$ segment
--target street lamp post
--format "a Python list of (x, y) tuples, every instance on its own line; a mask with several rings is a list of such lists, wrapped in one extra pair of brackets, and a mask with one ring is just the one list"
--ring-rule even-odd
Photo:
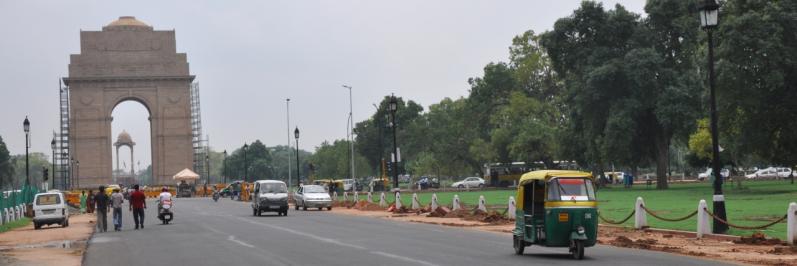
[(244, 181), (248, 181), (248, 168), (247, 151), (248, 145), (246, 144), (245, 143), (243, 147), (244, 159)]
[(206, 170), (206, 180), (205, 184), (207, 184), (209, 183), (210, 175), (210, 167), (209, 158), (209, 154), (206, 154), (205, 158)]
[(392, 128), (393, 134), (393, 154), (392, 158), (393, 164), (393, 182), (394, 190), (399, 190), (398, 177), (398, 155), (397, 151), (396, 122), (397, 100), (395, 96), (391, 94), (389, 105), (389, 109), (391, 116), (391, 120), (390, 124)]
[(56, 141), (54, 137), (51, 142), (52, 156), (52, 180), (52, 188), (55, 189), (56, 189), (55, 173), (56, 171), (55, 165), (55, 161)]
[(718, 23), (718, 16), (719, 4), (714, 0), (704, 0), (700, 7), (700, 17), (701, 27), (706, 30), (708, 41), (708, 69), (710, 97), (710, 124), (712, 143), (712, 171), (714, 176), (713, 189), (714, 187), (713, 200), (713, 211), (717, 218), (713, 219), (713, 232), (718, 234), (725, 233), (729, 227), (718, 219), (727, 220), (726, 210), (722, 188), (723, 178), (721, 175), (721, 165), (719, 157), (719, 152), (716, 102), (715, 83), (713, 48), (713, 29), (717, 27)]
[(288, 175), (288, 188), (291, 184), (291, 178), (292, 180), (291, 173), (291, 166), (290, 145), (291, 145), (290, 138), (290, 110), (289, 106), (290, 102), (290, 98), (286, 98), (286, 113), (287, 119), (286, 119), (288, 135), (289, 139), (288, 144), (288, 156), (286, 156), (288, 161), (287, 167)]
[(26, 154), (25, 170), (26, 176), (26, 186), (30, 186), (29, 164), (29, 153), (30, 143), (29, 139), (30, 127), (30, 123), (28, 117), (26, 116), (23, 122), (23, 127), (25, 134), (25, 138), (26, 138), (25, 142)]
[(80, 189), (79, 178), (79, 164), (80, 166), (79, 160), (77, 160), (75, 161), (76, 171), (76, 179), (75, 177), (76, 188)]
[(223, 157), (224, 155), (223, 162), (223, 169), (222, 173), (223, 179), (223, 183), (226, 184), (227, 182), (227, 171), (228, 173), (227, 166), (227, 153), (226, 148), (223, 152)]
[(299, 132), (298, 127), (296, 127), (294, 131), (294, 135), (296, 143), (296, 158), (297, 172), (296, 170), (297, 176), (297, 187), (299, 186), (300, 180), (300, 170), (299, 151), (299, 146), (298, 141), (300, 134), (300, 130)]
[(350, 111), (348, 120), (349, 120), (347, 131), (349, 132), (348, 137), (349, 137), (350, 151), (350, 167), (351, 179), (355, 180), (356, 176), (355, 170), (354, 149), (354, 140), (353, 131), (354, 127), (353, 112), (352, 91), (352, 87), (347, 85), (341, 85), (349, 90), (350, 106)]

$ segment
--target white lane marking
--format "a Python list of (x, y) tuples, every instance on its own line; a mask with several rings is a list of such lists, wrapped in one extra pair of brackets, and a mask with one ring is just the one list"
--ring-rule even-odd
[(239, 217), (239, 219), (252, 224), (260, 225), (287, 232), (303, 236), (332, 244), (363, 250), (366, 250), (366, 248), (361, 246), (342, 242), (337, 240), (323, 237), (315, 235), (308, 233), (298, 231), (291, 229), (269, 224), (264, 224), (253, 221), (243, 218)]
[(235, 238), (234, 236), (230, 235), (228, 238), (228, 240), (236, 243), (243, 246), (251, 248), (252, 248), (256, 247), (252, 245), (236, 239)]
[(422, 265), (433, 266), (437, 266), (437, 264), (421, 260), (414, 259), (402, 256), (384, 252), (378, 251), (372, 251), (371, 254), (381, 255), (382, 256), (396, 259), (405, 261)]

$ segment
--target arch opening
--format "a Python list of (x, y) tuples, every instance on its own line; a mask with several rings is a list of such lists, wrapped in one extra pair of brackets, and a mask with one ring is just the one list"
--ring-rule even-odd
[(111, 139), (112, 146), (108, 147), (111, 151), (112, 158), (111, 162), (112, 166), (112, 183), (129, 186), (135, 184), (147, 185), (152, 183), (152, 142), (151, 138), (152, 134), (151, 113), (146, 103), (138, 99), (132, 98), (127, 98), (119, 101), (114, 105), (111, 111)]

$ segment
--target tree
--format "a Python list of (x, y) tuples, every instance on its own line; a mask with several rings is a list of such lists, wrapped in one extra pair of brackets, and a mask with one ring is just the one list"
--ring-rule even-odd
[(793, 19), (797, 14), (797, 3), (793, 1), (751, 1), (729, 1), (724, 4), (721, 11), (722, 16), (716, 39), (718, 43), (717, 52), (717, 91), (721, 142), (725, 147), (728, 142), (738, 146), (740, 153), (752, 154), (772, 163), (794, 167), (797, 163), (797, 106), (794, 102), (797, 97), (797, 61), (797, 48), (794, 44), (797, 40), (797, 22)]
[(0, 189), (5, 188), (13, 184), (11, 181), (14, 174), (14, 169), (12, 164), (10, 160), (11, 158), (8, 150), (6, 145), (1, 136), (0, 137)]
[(657, 189), (667, 189), (667, 171), (671, 141), (676, 134), (688, 134), (691, 121), (695, 121), (698, 105), (697, 79), (693, 73), (695, 68), (694, 62), (689, 56), (696, 45), (695, 40), (685, 39), (696, 34), (688, 30), (684, 17), (690, 16), (688, 3), (674, 0), (648, 1), (646, 8), (649, 17), (644, 20), (617, 4), (614, 10), (604, 11), (602, 4), (586, 1), (570, 17), (559, 19), (554, 26), (554, 30), (543, 35), (541, 42), (549, 54), (555, 70), (564, 78), (567, 89), (565, 98), (568, 103), (568, 122), (564, 143), (584, 147), (566, 150), (571, 153), (584, 153), (580, 157), (592, 164), (595, 172), (602, 173), (606, 162), (621, 162), (634, 168), (649, 158), (655, 159), (657, 171)]
[[(356, 152), (362, 155), (366, 160), (369, 167), (367, 171), (358, 173), (376, 173), (380, 165), (382, 159), (390, 160), (390, 155), (393, 152), (392, 147), (393, 142), (392, 129), (389, 128), (390, 122), (388, 107), (390, 100), (390, 96), (385, 96), (380, 103), (375, 113), (370, 119), (357, 123), (354, 129), (355, 136), (355, 144)], [(401, 149), (402, 159), (409, 159), (421, 149), (423, 139), (411, 133), (413, 123), (421, 114), (423, 107), (411, 100), (407, 101), (400, 97), (396, 97), (397, 101), (396, 121), (397, 125), (397, 138)]]
[[(349, 141), (345, 140), (336, 140), (331, 144), (325, 141), (317, 148), (315, 152), (308, 160), (314, 165), (315, 179), (345, 179), (350, 178), (350, 150)], [(355, 172), (364, 175), (370, 170), (365, 158), (358, 154), (355, 154), (355, 164), (357, 168)]]

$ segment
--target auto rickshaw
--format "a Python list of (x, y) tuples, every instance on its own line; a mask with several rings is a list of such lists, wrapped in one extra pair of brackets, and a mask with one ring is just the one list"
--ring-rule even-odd
[(389, 179), (385, 178), (374, 178), (369, 182), (369, 187), (371, 187), (374, 192), (383, 191), (389, 191), (389, 186), (390, 182)]
[(517, 189), (517, 195), (516, 226), (513, 232), (513, 245), (516, 254), (522, 255), (526, 246), (537, 245), (548, 247), (568, 247), (574, 259), (583, 259), (585, 247), (590, 247), (596, 245), (598, 224), (597, 203), (591, 174), (586, 172), (558, 170), (541, 170), (527, 173), (521, 176)]
[(319, 185), (325, 187), (331, 196), (333, 192), (337, 192), (342, 195), (344, 191), (344, 184), (342, 180), (323, 179), (313, 180), (313, 185)]

